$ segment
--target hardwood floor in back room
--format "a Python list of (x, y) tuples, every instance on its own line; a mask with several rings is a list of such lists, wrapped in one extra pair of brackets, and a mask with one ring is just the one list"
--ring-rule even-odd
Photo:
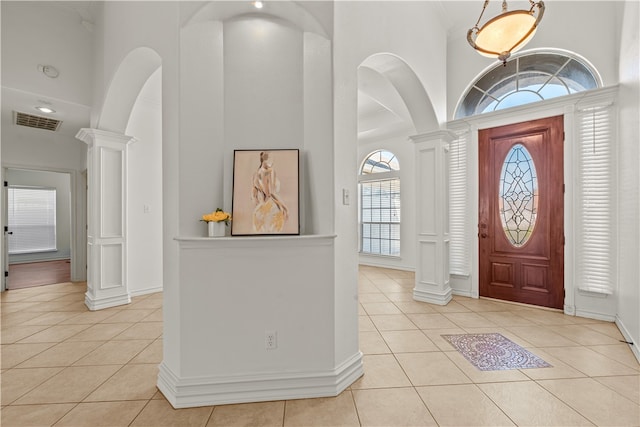
[(71, 281), (70, 274), (70, 259), (30, 263), (12, 264), (9, 265), (9, 274), (7, 284), (7, 289), (18, 289), (51, 284), (69, 282)]

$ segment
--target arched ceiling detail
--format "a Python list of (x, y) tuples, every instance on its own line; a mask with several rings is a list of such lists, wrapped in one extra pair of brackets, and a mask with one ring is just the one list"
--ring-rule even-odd
[(128, 54), (117, 69), (107, 91), (97, 126), (98, 129), (121, 133), (124, 133), (127, 126), (131, 111), (141, 90), (148, 79), (162, 64), (161, 58), (155, 50), (145, 47), (135, 49)]
[(359, 136), (363, 138), (392, 133), (409, 132), (421, 133), (438, 128), (438, 123), (435, 112), (428, 95), (419, 79), (411, 67), (402, 58), (386, 52), (369, 56), (358, 68), (358, 98)]

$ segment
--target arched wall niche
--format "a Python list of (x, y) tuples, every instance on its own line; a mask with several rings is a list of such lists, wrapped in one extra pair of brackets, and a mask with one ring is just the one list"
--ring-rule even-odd
[(219, 207), (226, 210), (232, 209), (233, 169), (234, 149), (264, 149), (300, 149), (300, 234), (329, 233), (333, 231), (333, 219), (324, 209), (333, 209), (332, 187), (327, 186), (326, 168), (333, 164), (332, 75), (332, 48), (326, 32), (315, 18), (305, 9), (293, 2), (269, 2), (260, 14), (247, 2), (213, 2), (202, 7), (187, 20), (180, 33), (180, 103), (181, 119), (180, 136), (181, 187), (181, 235), (196, 236), (203, 234), (202, 225), (192, 220)]
[(253, 2), (248, 2), (227, 1), (225, 2), (211, 2), (202, 6), (183, 22), (183, 28), (199, 23), (210, 21), (218, 21), (223, 22), (242, 17), (256, 17), (278, 19), (289, 22), (304, 32), (314, 33), (329, 39), (329, 33), (315, 16), (302, 6), (296, 3), (288, 1), (278, 1), (265, 3), (264, 8), (259, 11), (253, 6)]
[(162, 64), (162, 59), (156, 51), (147, 47), (140, 47), (131, 51), (123, 60), (115, 73), (107, 91), (103, 105), (97, 124), (98, 129), (124, 134), (127, 126), (132, 109), (141, 90), (149, 78)]
[[(177, 278), (175, 283), (165, 283), (164, 360), (160, 368), (158, 387), (175, 408), (300, 397), (336, 396), (363, 374), (362, 355), (357, 346), (357, 302), (353, 285), (344, 286), (336, 279), (335, 180), (332, 47), (330, 38), (300, 6), (292, 2), (266, 2), (264, 14), (237, 12), (250, 2), (212, 2), (197, 11), (180, 29), (179, 52), (179, 104), (178, 195)], [(254, 236), (250, 238), (206, 238), (201, 215), (217, 208), (232, 209), (234, 150), (247, 149), (262, 151), (282, 148), (300, 150), (300, 236)], [(260, 331), (270, 324), (283, 342), (275, 356), (265, 360), (263, 339), (254, 339), (248, 331)], [(314, 301), (314, 314), (300, 317), (299, 310), (309, 299)], [(202, 325), (225, 325), (202, 339)], [(187, 15), (188, 3), (181, 12)], [(273, 13), (272, 6), (283, 13)]]

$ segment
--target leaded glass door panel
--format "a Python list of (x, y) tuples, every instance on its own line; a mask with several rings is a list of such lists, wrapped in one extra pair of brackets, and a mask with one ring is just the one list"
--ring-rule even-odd
[(479, 131), (479, 185), (480, 189), (478, 235), (479, 239), (480, 295), (488, 297), (555, 308), (563, 308), (564, 294), (563, 168), (563, 116), (556, 117)]

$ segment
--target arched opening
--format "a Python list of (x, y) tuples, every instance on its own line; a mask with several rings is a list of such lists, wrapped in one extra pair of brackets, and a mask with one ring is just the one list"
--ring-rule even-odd
[(108, 131), (124, 133), (127, 127), (132, 109), (142, 88), (151, 75), (160, 67), (162, 62), (160, 57), (153, 49), (141, 47), (133, 50), (125, 57), (116, 71), (109, 87), (95, 128)]
[[(415, 192), (415, 147), (408, 137), (438, 128), (436, 116), (428, 95), (412, 68), (400, 57), (386, 52), (369, 56), (358, 68), (358, 176), (359, 186), (358, 199), (359, 260), (360, 264), (397, 268), (414, 268), (416, 257), (414, 245), (404, 243), (401, 248), (399, 241), (408, 242), (415, 240), (415, 227), (416, 207), (414, 199), (411, 195)], [(397, 222), (384, 224), (385, 230), (395, 229), (397, 233), (393, 238), (387, 233), (388, 250), (383, 253), (372, 252), (371, 241), (371, 218), (365, 218), (365, 203), (369, 203), (371, 190), (362, 174), (362, 166), (371, 153), (392, 153), (403, 168), (390, 172), (394, 177), (382, 177), (387, 184), (397, 183), (397, 191), (393, 190), (399, 206), (399, 182), (402, 181), (402, 224), (397, 217)], [(375, 223), (376, 230), (384, 225)], [(390, 182), (385, 178), (394, 178)], [(377, 236), (375, 242), (381, 242)], [(390, 245), (395, 245), (392, 251)]]
[(162, 77), (161, 58), (154, 50), (147, 48), (136, 48), (128, 54), (117, 69), (109, 87), (95, 128), (82, 130), (77, 137), (88, 143), (88, 192), (89, 196), (88, 235), (89, 248), (87, 306), (94, 310), (127, 303), (130, 297), (162, 290)]

